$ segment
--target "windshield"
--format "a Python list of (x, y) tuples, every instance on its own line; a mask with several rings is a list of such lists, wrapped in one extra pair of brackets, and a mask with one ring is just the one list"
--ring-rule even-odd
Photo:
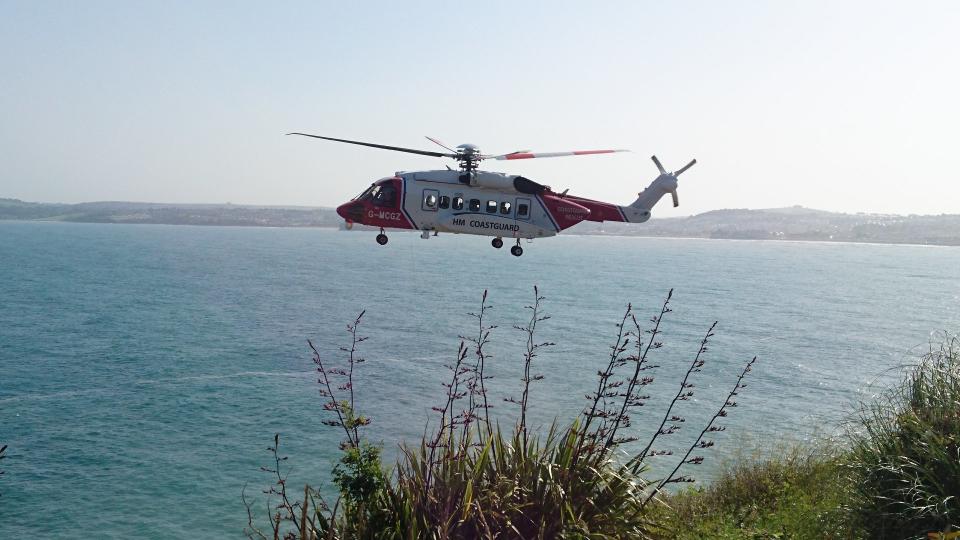
[(377, 206), (393, 206), (395, 202), (396, 189), (391, 185), (388, 184), (380, 186), (378, 190), (373, 193), (373, 203)]
[(352, 200), (360, 201), (368, 199), (374, 192), (379, 186), (373, 184)]

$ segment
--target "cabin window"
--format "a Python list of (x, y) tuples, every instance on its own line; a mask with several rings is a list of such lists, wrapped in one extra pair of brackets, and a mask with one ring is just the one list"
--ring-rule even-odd
[(500, 213), (504, 215), (510, 215), (511, 213), (511, 203), (506, 201), (501, 203), (500, 208)]
[(517, 215), (520, 217), (527, 217), (528, 215), (529, 209), (528, 205), (524, 203), (519, 203), (517, 209)]
[(455, 196), (453, 199), (453, 209), (456, 210), (462, 210), (464, 206), (464, 200), (462, 196)]
[(425, 189), (423, 193), (421, 209), (426, 211), (437, 212), (437, 207), (439, 194), (437, 190), (429, 189)]
[(481, 207), (481, 203), (479, 199), (471, 199), (469, 202), (469, 207), (470, 211), (474, 212), (478, 212), (479, 211)]
[(488, 200), (486, 205), (486, 209), (487, 213), (496, 213), (497, 211), (498, 206), (498, 202), (493, 200)]
[(445, 209), (449, 208), (450, 204), (450, 197), (445, 195), (441, 195), (439, 198), (439, 208), (444, 209)]

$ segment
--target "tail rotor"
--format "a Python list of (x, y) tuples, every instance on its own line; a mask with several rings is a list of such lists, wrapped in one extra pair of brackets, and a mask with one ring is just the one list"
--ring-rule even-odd
[(667, 174), (666, 170), (664, 168), (661, 163), (655, 155), (651, 155), (651, 159), (659, 170), (660, 174)]
[(659, 170), (661, 176), (656, 180), (661, 182), (667, 192), (671, 194), (673, 204), (674, 208), (679, 206), (679, 199), (677, 191), (677, 177), (697, 163), (696, 159), (692, 160), (682, 168), (674, 172), (667, 172), (654, 154), (651, 159)]
[(689, 163), (674, 173), (674, 176), (678, 176), (690, 168), (697, 163), (697, 159), (692, 159)]

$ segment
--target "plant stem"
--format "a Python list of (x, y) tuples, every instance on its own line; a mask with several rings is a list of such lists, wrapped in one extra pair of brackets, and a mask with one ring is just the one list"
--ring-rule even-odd
[[(630, 404), (641, 371), (650, 350), (656, 344), (656, 336), (660, 333), (659, 329), (664, 315), (670, 311), (669, 305), (674, 289), (670, 289), (661, 309), (660, 313), (656, 318), (655, 324), (642, 355), (637, 361), (634, 373), (630, 379), (626, 390), (624, 394), (624, 399), (620, 411), (615, 417), (613, 427), (610, 431), (605, 447), (608, 448), (613, 445), (616, 432)], [(665, 415), (664, 422), (666, 422), (667, 417)], [(664, 426), (662, 422), (660, 429)], [(690, 371), (686, 374), (689, 376)], [(683, 387), (681, 384), (681, 392)]]
[(667, 409), (661, 423), (646, 446), (641, 453), (630, 461), (635, 462), (634, 471), (636, 471), (640, 463), (642, 463), (653, 444), (662, 432), (664, 426), (670, 417), (673, 408), (677, 402), (687, 389), (687, 382), (691, 374), (702, 365), (700, 358), (703, 353), (707, 350), (706, 346), (717, 324), (716, 320), (710, 327), (701, 342), (697, 353), (686, 373), (681, 383), (680, 388)]
[(718, 418), (724, 415), (725, 410), (731, 404), (731, 400), (740, 388), (745, 375), (749, 372), (757, 357), (753, 357), (746, 365), (741, 372), (733, 388), (726, 397), (723, 404), (713, 416), (687, 451), (681, 460), (677, 464), (670, 474), (656, 486), (647, 497), (640, 507), (640, 510), (667, 484), (671, 482), (678, 471), (686, 462), (692, 452), (699, 444), (703, 437), (710, 429)]

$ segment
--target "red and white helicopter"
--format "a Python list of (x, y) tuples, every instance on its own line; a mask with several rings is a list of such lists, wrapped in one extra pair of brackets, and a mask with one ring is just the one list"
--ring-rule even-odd
[(357, 223), (381, 228), (376, 240), (382, 246), (388, 242), (384, 228), (420, 230), (424, 239), (441, 232), (493, 236), (492, 247), (502, 248), (504, 238), (516, 239), (516, 244), (510, 248), (513, 255), (520, 256), (524, 253), (519, 240), (554, 236), (560, 232), (584, 220), (597, 222), (610, 221), (642, 223), (650, 218), (652, 208), (666, 194), (672, 194), (674, 207), (678, 206), (677, 177), (695, 164), (695, 159), (675, 172), (667, 172), (655, 156), (651, 158), (661, 174), (630, 204), (621, 206), (552, 191), (550, 187), (518, 175), (477, 170), (479, 163), (484, 159), (510, 160), (613, 153), (627, 150), (597, 150), (539, 153), (521, 151), (499, 155), (484, 155), (476, 145), (464, 144), (452, 149), (429, 137), (431, 141), (446, 149), (449, 153), (418, 150), (301, 133), (289, 134), (421, 155), (452, 158), (458, 161), (459, 169), (401, 172), (375, 182), (356, 198), (338, 207), (336, 212), (346, 220), (347, 226)]

